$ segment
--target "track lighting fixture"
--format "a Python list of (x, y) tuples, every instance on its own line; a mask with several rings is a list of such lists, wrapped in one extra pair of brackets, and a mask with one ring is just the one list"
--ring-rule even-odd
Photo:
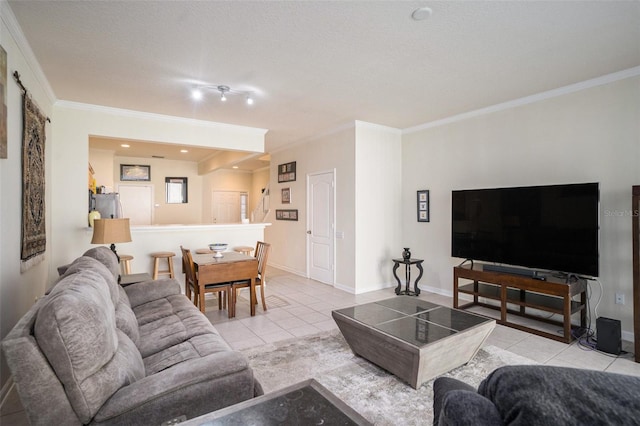
[(203, 91), (207, 90), (219, 92), (221, 101), (224, 102), (227, 100), (228, 95), (239, 95), (244, 96), (245, 100), (248, 105), (253, 105), (254, 103), (253, 92), (249, 91), (242, 91), (233, 89), (228, 86), (224, 85), (204, 85), (195, 87), (192, 91), (192, 98), (195, 100), (201, 100), (203, 97)]

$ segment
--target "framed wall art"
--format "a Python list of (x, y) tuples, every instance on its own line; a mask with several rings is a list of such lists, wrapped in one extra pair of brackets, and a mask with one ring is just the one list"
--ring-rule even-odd
[(277, 209), (276, 212), (276, 220), (281, 220), (298, 221), (298, 210), (296, 209)]
[(278, 183), (294, 181), (296, 180), (296, 161), (287, 163), (278, 166)]
[(429, 213), (429, 190), (418, 190), (417, 193), (417, 222), (430, 222)]
[(150, 181), (150, 165), (132, 165), (120, 164), (120, 181)]
[(281, 191), (281, 200), (282, 204), (290, 204), (291, 202), (291, 188), (282, 188)]

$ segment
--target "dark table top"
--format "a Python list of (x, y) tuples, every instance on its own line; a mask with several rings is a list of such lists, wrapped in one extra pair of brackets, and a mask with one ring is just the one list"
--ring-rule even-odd
[(350, 318), (416, 346), (422, 346), (454, 334), (493, 320), (478, 315), (439, 305), (412, 296), (399, 296), (392, 298), (337, 310), (335, 312)]
[(302, 426), (313, 425), (372, 425), (370, 423), (346, 404), (316, 381), (311, 379), (265, 395), (213, 412), (187, 422), (187, 425), (200, 425), (204, 426), (223, 425), (258, 425), (262, 426), (281, 425), (298, 425)]

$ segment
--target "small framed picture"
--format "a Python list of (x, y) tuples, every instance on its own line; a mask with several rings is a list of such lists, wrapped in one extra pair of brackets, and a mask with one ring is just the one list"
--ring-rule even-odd
[(150, 165), (132, 165), (120, 164), (120, 181), (150, 181)]
[(285, 182), (296, 181), (296, 161), (288, 163), (278, 165), (278, 182), (280, 183)]
[(418, 190), (417, 193), (417, 222), (430, 222), (429, 215), (429, 190)]
[(291, 202), (291, 188), (282, 188), (281, 191), (281, 200), (282, 204), (290, 204)]
[(276, 213), (276, 220), (281, 220), (298, 221), (298, 210), (296, 209), (286, 209), (282, 210), (277, 208)]

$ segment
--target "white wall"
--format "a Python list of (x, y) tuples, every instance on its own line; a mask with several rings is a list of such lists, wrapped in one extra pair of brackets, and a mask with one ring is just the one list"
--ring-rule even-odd
[[(336, 233), (344, 233), (344, 238), (336, 239), (336, 287), (354, 293), (361, 293), (396, 285), (392, 275), (392, 265), (391, 258), (400, 256), (402, 251), (401, 230), (401, 133), (398, 129), (357, 121), (351, 126), (317, 138), (309, 142), (272, 154), (271, 167), (271, 213), (269, 220), (273, 225), (265, 230), (266, 239), (272, 244), (271, 264), (307, 277), (306, 264), (306, 177), (309, 173), (336, 170)], [(295, 182), (277, 183), (277, 165), (296, 160), (297, 178)], [(298, 209), (299, 222), (275, 221), (275, 209)], [(291, 187), (292, 203), (283, 205), (281, 201), (281, 190), (285, 187)]]
[[(306, 176), (311, 173), (335, 170), (336, 188), (336, 231), (344, 233), (344, 239), (336, 239), (336, 287), (355, 293), (355, 277), (354, 258), (356, 234), (355, 225), (355, 128), (350, 127), (314, 139), (311, 143), (297, 145), (272, 154), (271, 159), (271, 204), (271, 212), (266, 219), (273, 224), (265, 230), (265, 238), (272, 246), (269, 263), (280, 268), (307, 277), (306, 264)], [(296, 161), (297, 176), (295, 182), (278, 183), (277, 174), (277, 165)], [(298, 221), (283, 221), (275, 220), (275, 209), (298, 209)], [(286, 187), (291, 188), (292, 203), (283, 205), (281, 201), (281, 189)]]
[(356, 243), (354, 252), (356, 275), (356, 293), (366, 292), (396, 285), (392, 274), (393, 258), (401, 257), (403, 244), (401, 232), (401, 213), (404, 209), (402, 205), (401, 174), (402, 147), (400, 130), (363, 122), (356, 122), (355, 165), (356, 172), (355, 185), (356, 207)]
[[(414, 253), (425, 260), (424, 286), (444, 294), (452, 293), (452, 267), (461, 261), (450, 257), (451, 191), (455, 189), (589, 182), (600, 182), (601, 221), (600, 244), (600, 278), (604, 291), (598, 315), (622, 320), (622, 329), (628, 333), (633, 331), (632, 310), (631, 218), (627, 215), (631, 208), (631, 185), (640, 183), (640, 77), (634, 77), (537, 102), (403, 134), (403, 220), (402, 235)], [(431, 222), (418, 224), (415, 217), (415, 190), (430, 189)], [(592, 325), (596, 326), (594, 308), (600, 294), (599, 285), (592, 282)], [(625, 294), (627, 303), (623, 306), (613, 304), (616, 291)], [(622, 212), (621, 216), (605, 212)]]
[[(44, 292), (49, 264), (52, 256), (50, 203), (53, 190), (50, 184), (52, 173), (51, 161), (52, 155), (52, 146), (56, 142), (51, 136), (52, 124), (47, 123), (46, 128), (45, 158), (46, 200), (45, 218), (47, 231), (47, 241), (45, 260), (23, 273), (20, 273), (22, 196), (22, 173), (21, 166), (22, 152), (22, 92), (12, 76), (14, 71), (18, 71), (21, 80), (45, 115), (51, 117), (54, 97), (40, 69), (33, 67), (32, 54), (24, 42), (24, 38), (6, 2), (2, 1), (0, 5), (1, 16), (0, 43), (7, 54), (7, 80), (6, 84), (7, 108), (8, 159), (0, 159), (0, 339), (4, 338), (20, 318), (31, 306), (36, 298)], [(3, 396), (9, 373), (3, 354), (0, 350), (0, 399)], [(87, 177), (85, 164), (84, 181), (86, 183)], [(86, 190), (83, 199), (87, 199)]]

